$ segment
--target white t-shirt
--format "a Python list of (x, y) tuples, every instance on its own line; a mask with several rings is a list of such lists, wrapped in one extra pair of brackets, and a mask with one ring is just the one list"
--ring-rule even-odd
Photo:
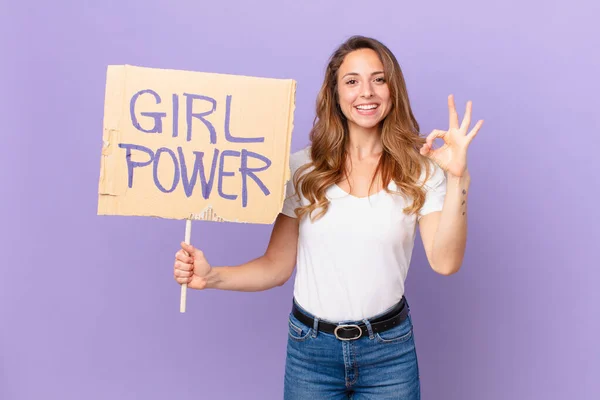
[[(418, 216), (405, 214), (402, 209), (408, 204), (402, 196), (381, 191), (369, 197), (359, 198), (348, 194), (335, 184), (327, 189), (326, 195), (330, 202), (328, 212), (313, 223), (306, 215), (300, 223), (297, 256), (297, 268), (294, 287), (294, 296), (299, 305), (319, 318), (334, 322), (360, 320), (379, 314), (398, 302), (404, 294), (404, 285), (412, 255), (418, 218), (429, 213), (442, 210), (446, 189), (446, 178), (444, 172), (435, 163), (429, 162), (434, 171), (426, 185), (426, 200)], [(291, 154), (290, 161), (292, 179), (287, 183), (285, 200), (282, 213), (295, 218), (294, 209), (299, 205), (293, 186), (293, 177), (297, 168), (310, 161), (310, 147)], [(391, 182), (389, 188), (397, 190), (396, 184)], [(302, 204), (308, 204), (307, 200), (301, 195)]]

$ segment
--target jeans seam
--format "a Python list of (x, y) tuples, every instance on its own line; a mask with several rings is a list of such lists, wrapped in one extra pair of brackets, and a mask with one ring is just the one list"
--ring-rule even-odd
[(306, 334), (302, 336), (303, 329), (299, 327), (291, 321), (291, 318), (288, 318), (288, 324), (291, 330), (292, 330), (299, 336), (295, 336), (290, 332), (292, 331), (288, 331), (288, 335), (290, 339), (296, 342), (302, 342), (306, 341), (310, 337), (312, 333), (312, 329), (310, 328), (306, 328), (308, 329)]
[(292, 329), (299, 335), (303, 334), (302, 333), (302, 328), (299, 327), (295, 325), (292, 321), (288, 321)]
[(342, 347), (344, 362), (344, 378), (346, 388), (350, 388), (351, 384), (348, 379), (348, 368), (347, 361), (349, 353), (349, 343), (342, 343)]
[(413, 334), (413, 330), (411, 326), (410, 331), (405, 334), (396, 338), (390, 339), (386, 339), (382, 338), (378, 333), (376, 336), (377, 341), (382, 344), (383, 344), (403, 343), (409, 340)]
[(353, 349), (352, 353), (353, 355), (353, 366), (355, 374), (354, 380), (350, 383), (351, 386), (356, 384), (358, 380), (359, 376), (358, 353), (357, 355), (357, 352), (358, 346), (356, 346), (353, 341), (352, 345)]

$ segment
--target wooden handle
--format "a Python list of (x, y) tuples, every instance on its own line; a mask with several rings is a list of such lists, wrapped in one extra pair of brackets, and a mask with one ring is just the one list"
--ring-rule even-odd
[[(180, 312), (185, 314), (186, 306), (187, 283), (185, 283), (181, 285), (180, 303)], [(191, 229), (192, 219), (187, 219), (186, 222), (185, 234), (185, 238), (184, 240), (186, 244), (190, 244), (191, 236)]]

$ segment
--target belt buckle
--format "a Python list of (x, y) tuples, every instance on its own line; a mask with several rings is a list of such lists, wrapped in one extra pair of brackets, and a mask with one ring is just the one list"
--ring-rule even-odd
[[(357, 325), (339, 325), (335, 328), (334, 332), (334, 336), (335, 335), (337, 339), (344, 341), (356, 340), (360, 338), (362, 335), (362, 329)], [(351, 338), (341, 338), (338, 334), (338, 330), (341, 329), (346, 329), (349, 328), (353, 328), (357, 329), (359, 333), (358, 336)]]

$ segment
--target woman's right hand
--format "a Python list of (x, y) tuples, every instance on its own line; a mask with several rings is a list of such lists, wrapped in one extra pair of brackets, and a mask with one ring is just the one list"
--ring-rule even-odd
[(211, 272), (212, 268), (206, 259), (202, 251), (184, 242), (181, 243), (181, 248), (176, 254), (176, 259), (174, 265), (174, 279), (180, 284), (187, 283), (188, 287), (192, 289), (202, 289), (206, 288), (208, 275)]

